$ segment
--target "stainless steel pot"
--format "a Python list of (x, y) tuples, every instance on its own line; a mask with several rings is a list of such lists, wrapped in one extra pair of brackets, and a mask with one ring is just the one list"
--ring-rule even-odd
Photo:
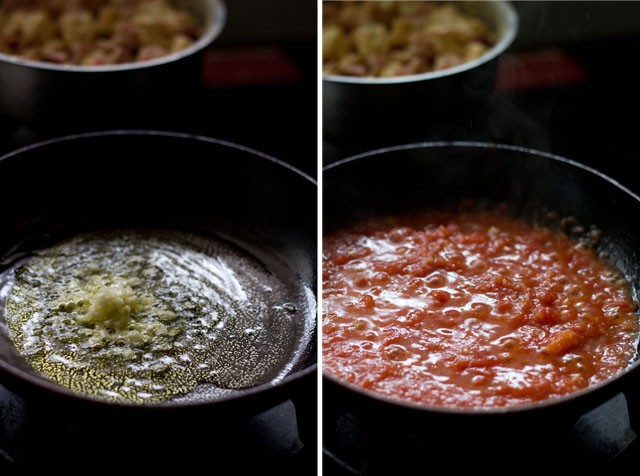
[(99, 118), (134, 114), (141, 110), (161, 111), (173, 101), (179, 101), (200, 79), (203, 50), (219, 36), (226, 23), (226, 7), (223, 0), (194, 0), (190, 3), (193, 14), (204, 24), (204, 31), (199, 40), (185, 49), (173, 54), (147, 61), (103, 66), (61, 65), (24, 59), (0, 53), (0, 114), (11, 118), (38, 124), (55, 123), (63, 119), (66, 123), (84, 124)]
[(377, 134), (396, 135), (407, 140), (409, 134), (427, 130), (431, 124), (448, 116), (461, 113), (468, 104), (477, 101), (492, 90), (496, 72), (497, 59), (512, 43), (518, 31), (518, 15), (512, 4), (502, 1), (464, 2), (466, 7), (489, 23), (497, 32), (498, 40), (492, 48), (479, 58), (458, 66), (443, 70), (419, 74), (387, 78), (355, 77), (332, 75), (323, 75), (322, 87), (323, 109), (323, 130), (325, 138), (338, 142), (366, 138)]

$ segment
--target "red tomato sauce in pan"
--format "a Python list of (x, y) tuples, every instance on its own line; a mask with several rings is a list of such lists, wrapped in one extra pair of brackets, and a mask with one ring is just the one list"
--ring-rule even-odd
[(514, 406), (562, 396), (608, 379), (627, 367), (635, 357), (639, 330), (637, 310), (628, 281), (610, 264), (597, 256), (589, 247), (561, 232), (530, 224), (499, 210), (464, 210), (460, 209), (374, 219), (325, 236), (323, 250), (323, 367), (328, 374), (386, 396), (425, 405), (472, 408)]

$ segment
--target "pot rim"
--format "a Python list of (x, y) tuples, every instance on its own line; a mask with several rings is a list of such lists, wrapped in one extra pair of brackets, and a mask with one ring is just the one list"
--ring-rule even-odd
[[(331, 382), (371, 401), (381, 403), (397, 409), (403, 409), (419, 413), (434, 413), (446, 415), (472, 416), (528, 414), (540, 410), (560, 407), (572, 402), (582, 401), (595, 394), (605, 392), (610, 389), (616, 389), (622, 380), (626, 379), (631, 373), (640, 372), (640, 352), (627, 367), (609, 378), (580, 390), (561, 396), (530, 403), (500, 407), (475, 407), (471, 408), (428, 405), (410, 402), (402, 399), (389, 397), (346, 381), (322, 369), (322, 378)], [(407, 150), (447, 148), (469, 148), (507, 150), (556, 161), (581, 169), (602, 179), (640, 203), (640, 196), (630, 190), (619, 182), (594, 168), (577, 161), (555, 154), (530, 148), (508, 144), (476, 141), (425, 141), (398, 145), (371, 150), (348, 157), (329, 164), (323, 168), (323, 172), (367, 158), (380, 156), (392, 152)]]
[(204, 0), (210, 4), (215, 15), (206, 26), (206, 30), (202, 34), (197, 41), (180, 51), (149, 60), (141, 61), (135, 61), (113, 65), (91, 66), (84, 66), (71, 64), (67, 65), (31, 60), (8, 54), (0, 53), (0, 61), (19, 67), (25, 67), (40, 70), (74, 73), (111, 73), (125, 71), (134, 71), (172, 63), (193, 55), (209, 46), (221, 33), (227, 23), (227, 9), (224, 0)]
[[(315, 361), (300, 369), (293, 371), (275, 383), (269, 382), (244, 389), (231, 395), (213, 399), (187, 399), (178, 403), (169, 401), (158, 403), (139, 403), (124, 401), (112, 401), (73, 391), (46, 378), (25, 372), (0, 359), (0, 386), (5, 384), (3, 377), (8, 377), (13, 382), (47, 396), (55, 396), (74, 403), (87, 404), (110, 409), (132, 410), (138, 412), (174, 412), (183, 409), (199, 409), (212, 408), (228, 404), (241, 403), (262, 395), (270, 394), (303, 379), (310, 378), (316, 373), (318, 365)], [(78, 133), (45, 140), (25, 146), (0, 156), (0, 165), (6, 160), (20, 156), (32, 150), (44, 148), (52, 145), (80, 140), (113, 136), (144, 137), (160, 137), (209, 143), (238, 150), (267, 160), (301, 177), (312, 185), (317, 186), (315, 179), (288, 163), (260, 151), (232, 142), (201, 135), (170, 131), (135, 129), (119, 129), (113, 130)], [(309, 345), (315, 349), (314, 336)], [(317, 335), (317, 325), (313, 335)]]
[(510, 1), (497, 0), (487, 2), (495, 5), (498, 10), (503, 21), (503, 25), (501, 25), (504, 30), (499, 41), (495, 45), (482, 55), (472, 60), (459, 65), (441, 70), (423, 73), (384, 78), (372, 77), (360, 77), (330, 74), (322, 74), (323, 82), (332, 83), (341, 83), (359, 85), (379, 85), (398, 84), (431, 80), (458, 74), (478, 67), (493, 60), (505, 51), (514, 42), (519, 26), (519, 19), (515, 8)]

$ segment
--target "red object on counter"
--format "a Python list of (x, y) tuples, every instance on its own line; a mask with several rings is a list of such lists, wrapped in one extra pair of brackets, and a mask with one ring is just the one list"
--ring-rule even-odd
[(205, 86), (214, 88), (225, 87), (252, 86), (267, 84), (289, 83), (301, 80), (302, 74), (300, 70), (288, 55), (282, 49), (275, 46), (262, 46), (258, 47), (241, 47), (212, 49), (206, 52), (203, 73), (203, 79)]
[(544, 49), (510, 54), (506, 54), (499, 58), (496, 84), (495, 89), (501, 92), (517, 91), (563, 85), (573, 84), (586, 81), (588, 76), (585, 68), (581, 65), (565, 50), (557, 48)]

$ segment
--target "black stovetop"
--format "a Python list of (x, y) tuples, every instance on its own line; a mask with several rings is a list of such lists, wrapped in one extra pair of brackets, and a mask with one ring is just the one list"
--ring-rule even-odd
[[(462, 472), (485, 469), (495, 474), (512, 474), (526, 469), (535, 472), (547, 469), (554, 474), (568, 470), (577, 473), (619, 475), (626, 474), (640, 462), (640, 439), (634, 430), (640, 423), (637, 412), (629, 412), (632, 403), (622, 392), (602, 404), (586, 412), (572, 424), (554, 427), (549, 432), (535, 433), (535, 427), (528, 425), (518, 426), (507, 432), (486, 425), (480, 439), (468, 436), (466, 428), (448, 428), (448, 433), (442, 433), (436, 418), (431, 425), (413, 424), (390, 428), (388, 421), (380, 426), (366, 422), (372, 415), (358, 415), (358, 409), (346, 408), (323, 414), (323, 473), (327, 476), (380, 476), (393, 473), (405, 474), (415, 468), (420, 473), (438, 462), (449, 465)], [(432, 438), (435, 431), (439, 436)]]

